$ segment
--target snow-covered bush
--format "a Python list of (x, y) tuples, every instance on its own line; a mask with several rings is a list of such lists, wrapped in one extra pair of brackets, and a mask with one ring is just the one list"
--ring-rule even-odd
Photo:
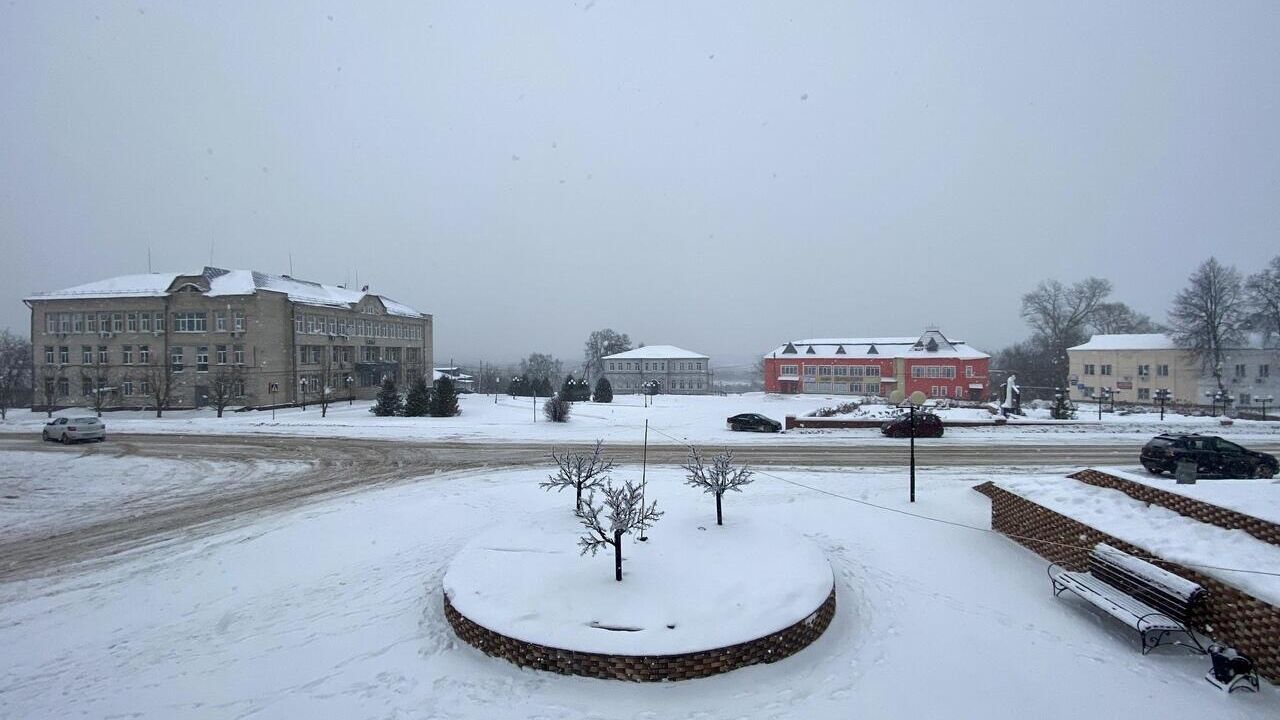
[(544, 403), (543, 408), (544, 415), (550, 420), (554, 422), (567, 422), (569, 418), (570, 412), (572, 407), (570, 402), (557, 395), (550, 398)]

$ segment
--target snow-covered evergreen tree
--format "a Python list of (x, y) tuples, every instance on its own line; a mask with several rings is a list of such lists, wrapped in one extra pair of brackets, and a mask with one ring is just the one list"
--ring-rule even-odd
[[(588, 532), (577, 541), (583, 555), (589, 552), (594, 556), (598, 551), (606, 547), (612, 547), (614, 551), (615, 567), (615, 580), (620, 582), (623, 578), (623, 557), (622, 548), (624, 534), (649, 528), (663, 513), (657, 510), (655, 501), (645, 506), (641, 489), (628, 481), (619, 487), (608, 481), (603, 488), (601, 500), (597, 503), (596, 492), (591, 492), (575, 513)], [(607, 511), (605, 518), (600, 516)]]
[(575, 490), (575, 509), (582, 506), (584, 492), (590, 492), (606, 481), (614, 466), (613, 461), (604, 456), (602, 440), (597, 440), (591, 453), (568, 451), (561, 453), (552, 450), (552, 458), (557, 466), (557, 473), (538, 485), (546, 491), (555, 490), (560, 491), (571, 488)]
[(403, 408), (403, 415), (407, 417), (424, 417), (430, 412), (431, 393), (423, 377), (417, 377), (413, 382), (407, 395)]
[(453, 380), (447, 376), (441, 378), (435, 382), (433, 391), (431, 395), (429, 412), (432, 417), (452, 417), (460, 414), (457, 394)]
[(687, 473), (686, 484), (700, 489), (715, 496), (717, 525), (723, 525), (722, 514), (722, 498), (725, 492), (730, 491), (741, 492), (741, 487), (753, 482), (753, 472), (745, 465), (738, 467), (733, 466), (733, 453), (727, 450), (715, 456), (710, 467), (706, 466), (696, 448), (691, 450), (688, 462), (682, 466)]
[(372, 412), (376, 415), (382, 417), (396, 416), (401, 414), (403, 410), (403, 404), (393, 378), (387, 377), (384, 381), (378, 394)]
[(600, 377), (596, 384), (593, 398), (596, 403), (611, 403), (613, 396), (611, 384), (606, 377)]

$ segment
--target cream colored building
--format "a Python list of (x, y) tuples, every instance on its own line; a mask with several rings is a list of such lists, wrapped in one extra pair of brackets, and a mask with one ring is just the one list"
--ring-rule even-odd
[(1171, 402), (1182, 404), (1196, 404), (1204, 402), (1200, 395), (1201, 375), (1194, 357), (1174, 344), (1171, 338), (1163, 334), (1112, 334), (1093, 336), (1089, 342), (1068, 349), (1071, 399), (1078, 403), (1092, 399), (1096, 391), (1102, 388), (1112, 388), (1117, 402), (1149, 403), (1155, 400), (1157, 390), (1164, 389), (1171, 393)]
[(156, 405), (158, 388), (168, 387), (167, 408), (187, 408), (215, 404), (218, 393), (230, 388), (230, 406), (255, 406), (374, 396), (384, 377), (403, 383), (432, 369), (432, 317), (381, 295), (256, 271), (207, 268), (195, 273), (155, 273), (118, 277), (24, 298), (31, 311), (34, 381), (33, 408), (93, 405), (100, 396), (107, 406), (146, 408)]

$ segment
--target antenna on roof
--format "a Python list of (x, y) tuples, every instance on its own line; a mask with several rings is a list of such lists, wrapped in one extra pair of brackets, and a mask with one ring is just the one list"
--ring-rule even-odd
[(291, 277), (294, 274), (292, 262), (292, 254), (290, 250), (288, 254), (289, 273)]
[(210, 240), (209, 261), (209, 266), (212, 267), (214, 266), (214, 240), (212, 239)]
[(148, 274), (152, 274), (151, 251), (149, 244), (147, 247), (147, 268)]

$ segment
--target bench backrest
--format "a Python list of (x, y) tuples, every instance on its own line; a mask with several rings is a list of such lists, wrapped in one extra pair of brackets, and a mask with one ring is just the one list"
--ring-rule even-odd
[(1186, 624), (1191, 610), (1200, 600), (1204, 594), (1203, 588), (1197, 584), (1141, 559), (1105, 544), (1097, 544), (1090, 553), (1089, 561), (1091, 574), (1127, 594), (1138, 599), (1181, 623)]

